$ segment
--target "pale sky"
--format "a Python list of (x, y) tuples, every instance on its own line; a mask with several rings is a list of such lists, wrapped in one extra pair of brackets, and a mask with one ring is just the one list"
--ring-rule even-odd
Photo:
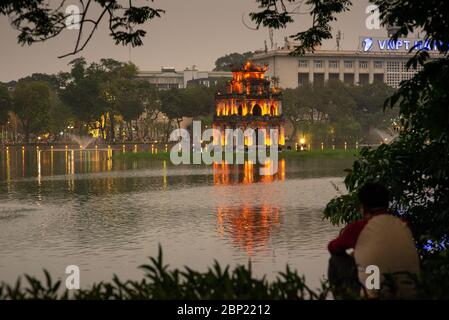
[[(57, 38), (41, 43), (23, 47), (17, 44), (18, 32), (11, 27), (7, 17), (0, 17), (0, 81), (16, 80), (36, 72), (45, 73), (55, 73), (69, 70), (68, 62), (77, 57), (83, 56), (89, 61), (97, 61), (101, 58), (112, 58), (123, 61), (131, 60), (142, 70), (160, 70), (161, 66), (174, 66), (178, 71), (194, 65), (201, 70), (211, 70), (217, 58), (227, 53), (251, 51), (264, 48), (264, 39), (269, 43), (268, 30), (264, 28), (256, 31), (248, 29), (242, 22), (242, 15), (245, 15), (245, 20), (249, 26), (253, 26), (247, 14), (256, 9), (256, 2), (252, 0), (155, 0), (152, 6), (167, 10), (163, 17), (152, 21), (144, 27), (148, 32), (142, 47), (129, 49), (121, 46), (115, 46), (108, 34), (105, 20), (84, 51), (75, 56), (60, 59), (56, 56), (72, 51), (77, 34), (76, 30), (67, 30)], [(351, 11), (340, 16), (338, 21), (334, 24), (334, 34), (339, 30), (343, 32), (342, 49), (353, 50), (357, 48), (359, 36), (369, 35), (374, 36), (386, 36), (385, 30), (368, 30), (365, 26), (366, 17), (365, 10), (369, 0), (355, 0)], [(311, 22), (309, 15), (295, 15), (295, 21), (286, 30), (274, 30), (274, 42), (282, 46), (284, 37), (305, 29)], [(333, 50), (337, 45), (334, 39), (327, 42), (324, 47)]]

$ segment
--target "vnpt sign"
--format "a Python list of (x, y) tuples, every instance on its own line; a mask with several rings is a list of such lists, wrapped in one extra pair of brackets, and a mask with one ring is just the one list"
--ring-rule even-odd
[(418, 39), (411, 40), (409, 39), (404, 39), (392, 40), (388, 38), (384, 39), (375, 38), (369, 37), (363, 37), (360, 41), (359, 49), (364, 52), (379, 52), (385, 51), (408, 52), (411, 50), (418, 50), (437, 51), (443, 45), (436, 41), (426, 41)]

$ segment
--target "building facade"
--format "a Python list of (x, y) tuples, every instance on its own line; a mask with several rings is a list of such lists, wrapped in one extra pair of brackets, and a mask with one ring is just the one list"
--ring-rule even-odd
[(191, 68), (187, 68), (182, 71), (177, 71), (172, 67), (162, 67), (160, 71), (140, 71), (138, 74), (138, 78), (146, 80), (155, 85), (158, 89), (163, 90), (174, 88), (186, 88), (189, 83), (191, 82), (196, 85), (201, 85), (209, 87), (215, 85), (221, 79), (228, 79), (232, 78), (232, 72), (216, 71), (200, 71), (194, 66)]
[[(240, 68), (233, 70), (233, 79), (227, 82), (226, 92), (218, 92), (216, 95), (216, 106), (213, 121), (213, 127), (219, 131), (222, 145), (228, 145), (228, 139), (234, 137), (226, 137), (225, 132), (226, 129), (240, 129), (244, 132), (246, 129), (250, 128), (254, 130), (256, 136), (252, 137), (245, 137), (244, 145), (249, 146), (257, 143), (260, 130), (265, 130), (265, 145), (270, 145), (271, 143), (269, 134), (271, 129), (278, 129), (278, 145), (285, 145), (284, 130), (284, 120), (282, 114), (281, 91), (277, 88), (272, 86), (270, 81), (265, 78), (266, 67), (258, 66), (250, 62), (248, 62)], [(214, 141), (217, 141), (218, 137), (214, 137)], [(256, 141), (252, 141), (254, 137)]]
[(290, 56), (292, 49), (284, 47), (280, 49), (267, 52), (259, 53), (254, 56), (253, 61), (259, 64), (265, 64), (268, 66), (267, 73), (270, 78), (278, 80), (280, 88), (293, 88), (310, 83), (318, 85), (323, 85), (328, 81), (333, 79), (341, 81), (345, 83), (357, 85), (370, 84), (374, 82), (383, 82), (393, 87), (398, 87), (401, 81), (409, 79), (419, 70), (407, 69), (406, 64), (410, 57), (410, 54), (402, 52), (364, 52), (354, 51), (320, 50), (300, 56)]

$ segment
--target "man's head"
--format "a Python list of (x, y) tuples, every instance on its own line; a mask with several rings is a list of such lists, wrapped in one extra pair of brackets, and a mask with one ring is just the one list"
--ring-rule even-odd
[(360, 202), (362, 206), (363, 212), (365, 216), (369, 216), (374, 215), (378, 213), (383, 213), (387, 211), (389, 202), (389, 193), (387, 189), (382, 185), (378, 183), (367, 183), (361, 187), (358, 192), (358, 197)]

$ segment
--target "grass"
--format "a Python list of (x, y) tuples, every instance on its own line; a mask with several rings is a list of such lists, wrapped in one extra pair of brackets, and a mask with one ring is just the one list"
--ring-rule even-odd
[(327, 159), (325, 158), (334, 159), (355, 159), (356, 155), (357, 155), (358, 151), (357, 149), (346, 149), (348, 150), (340, 149), (334, 149), (336, 150), (328, 149), (323, 150), (319, 149), (313, 149), (313, 150), (297, 152), (298, 151), (284, 151), (280, 154), (280, 158), (289, 159)]
[(138, 152), (134, 152), (120, 153), (114, 155), (114, 159), (115, 158), (119, 160), (131, 160), (131, 161), (135, 160), (156, 161), (169, 161), (170, 159), (170, 153), (168, 152), (164, 152), (152, 153), (149, 151), (142, 151)]

